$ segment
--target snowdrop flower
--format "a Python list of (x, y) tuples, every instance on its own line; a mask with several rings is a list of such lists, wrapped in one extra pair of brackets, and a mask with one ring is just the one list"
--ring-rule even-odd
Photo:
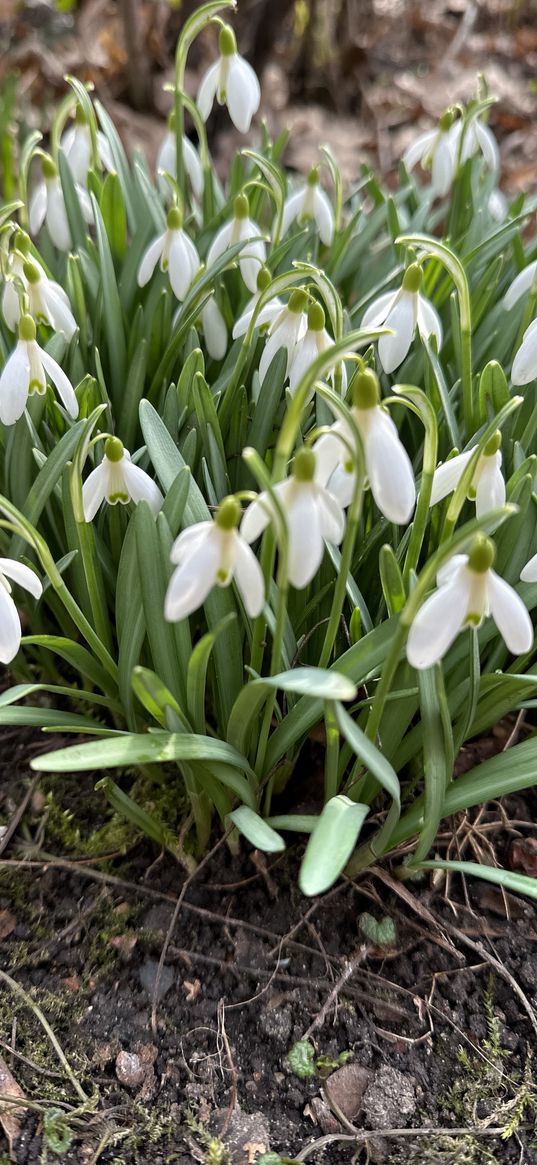
[(523, 386), (537, 378), (537, 318), (529, 326), (523, 334), (522, 342), (514, 358), (511, 373), (512, 384), (516, 386)]
[(315, 222), (322, 242), (327, 246), (332, 245), (334, 230), (334, 216), (331, 204), (326, 194), (320, 185), (319, 167), (315, 166), (310, 171), (306, 185), (289, 196), (284, 204), (281, 228), (282, 237), (286, 234), (291, 224), (296, 220), (299, 224), (311, 221)]
[(493, 172), (499, 171), (500, 165), (499, 149), (495, 138), (491, 130), (482, 120), (483, 114), (478, 114), (466, 120), (457, 120), (451, 128), (451, 136), (456, 159), (460, 156), (460, 164), (462, 165), (477, 153), (481, 152), (486, 167)]
[[(7, 326), (12, 331), (16, 331), (20, 318), (21, 311), (19, 293), (15, 281), (19, 281), (26, 292), (27, 286), (27, 281), (24, 276), (24, 265), (29, 256), (30, 242), (29, 238), (24, 231), (17, 229), (14, 234), (12, 251), (6, 256), (6, 276), (2, 296), (2, 313)], [(34, 258), (35, 265), (42, 269)]]
[[(163, 198), (170, 195), (170, 188), (162, 173), (169, 173), (175, 180), (177, 176), (177, 145), (175, 129), (175, 114), (172, 110), (168, 119), (168, 129), (159, 149), (156, 164), (158, 188)], [(202, 167), (197, 151), (188, 137), (183, 134), (182, 143), (184, 165), (195, 197), (198, 201), (202, 200), (204, 184)]]
[(165, 599), (165, 618), (171, 622), (176, 622), (186, 617), (201, 606), (214, 586), (226, 587), (235, 579), (247, 613), (251, 619), (260, 614), (264, 601), (264, 583), (262, 570), (253, 552), (237, 528), (241, 512), (239, 502), (232, 496), (224, 499), (218, 509), (215, 520), (198, 523), (183, 530), (174, 543), (171, 552), (171, 561), (178, 566), (170, 580)]
[[(82, 107), (77, 105), (74, 125), (66, 129), (60, 140), (60, 146), (66, 157), (75, 182), (86, 188), (88, 172), (92, 164), (92, 146), (91, 133)], [(101, 131), (96, 131), (96, 144), (97, 160), (100, 167), (108, 171), (113, 171), (115, 167), (108, 140)]]
[[(381, 405), (378, 378), (371, 368), (356, 375), (353, 385), (353, 403), (351, 414), (361, 435), (364, 451), (366, 475), (375, 503), (386, 519), (401, 526), (409, 522), (415, 505), (416, 493), (412, 465), (393, 421)], [(317, 461), (317, 478), (331, 493), (342, 507), (348, 506), (353, 499), (356, 487), (356, 472), (352, 454), (354, 439), (350, 426), (343, 420), (338, 420), (314, 445)]]
[(529, 583), (537, 581), (537, 554), (535, 554), (526, 564), (521, 572), (520, 577), (521, 581)]
[(383, 325), (393, 330), (394, 335), (385, 335), (380, 338), (378, 344), (379, 357), (385, 373), (391, 373), (401, 364), (407, 355), (417, 327), (422, 338), (427, 339), (431, 334), (435, 336), (439, 349), (442, 343), (442, 326), (436, 310), (420, 291), (424, 275), (418, 264), (411, 264), (405, 272), (401, 289), (396, 292), (388, 292), (379, 296), (367, 309), (362, 320), (362, 327), (376, 327)]
[(508, 212), (508, 205), (507, 200), (500, 189), (492, 190), (488, 200), (488, 210), (491, 217), (496, 223), (502, 223), (506, 220)]
[(454, 555), (437, 573), (438, 588), (425, 602), (418, 612), (411, 626), (407, 642), (407, 657), (410, 664), (418, 669), (430, 668), (443, 657), (461, 630), (466, 626), (479, 627), (485, 617), (491, 615), (509, 651), (516, 655), (528, 652), (532, 647), (534, 636), (531, 619), (523, 602), (515, 590), (492, 570), (495, 553), (494, 543), (480, 534), (475, 538), (468, 555)]
[(197, 104), (203, 120), (207, 121), (213, 105), (215, 97), (220, 105), (226, 104), (233, 124), (242, 133), (248, 132), (252, 118), (259, 108), (260, 100), (260, 88), (258, 79), (252, 67), (243, 57), (238, 54), (234, 32), (230, 26), (225, 25), (220, 29), (219, 40), (220, 57), (208, 70), (202, 79), (197, 97)]
[(54, 384), (66, 410), (73, 419), (78, 416), (78, 404), (72, 384), (57, 362), (36, 343), (36, 326), (30, 315), (23, 315), (19, 325), (19, 339), (15, 349), (8, 359), (0, 376), (0, 421), (7, 425), (14, 424), (24, 412), (29, 395), (37, 394), (42, 396), (46, 392), (47, 378)]
[(228, 336), (226, 322), (213, 294), (201, 310), (201, 321), (208, 353), (213, 359), (222, 360), (227, 350)]
[[(246, 334), (260, 298), (270, 285), (272, 281), (271, 272), (265, 267), (260, 267), (256, 283), (257, 289), (246, 305), (241, 315), (234, 325), (232, 335), (234, 339)], [(281, 312), (284, 305), (277, 296), (267, 301), (258, 313), (255, 322), (255, 328), (265, 329), (274, 322)]]
[(291, 293), (288, 304), (282, 308), (269, 328), (267, 341), (261, 359), (259, 367), (259, 377), (262, 385), (269, 367), (276, 353), (282, 348), (287, 349), (287, 366), (286, 375), (288, 375), (298, 345), (307, 331), (307, 317), (305, 311), (308, 300), (307, 293), (299, 288)]
[(503, 299), (503, 305), (508, 311), (524, 296), (528, 294), (531, 290), (537, 275), (537, 260), (536, 259), (521, 270), (510, 285)]
[(436, 196), (441, 197), (447, 194), (453, 181), (456, 158), (456, 150), (451, 130), (455, 115), (453, 109), (448, 109), (440, 119), (437, 128), (422, 134), (413, 142), (403, 155), (403, 161), (408, 171), (412, 170), (419, 162), (424, 169), (431, 169), (432, 177), (432, 190)]
[(152, 242), (143, 256), (138, 273), (138, 286), (143, 287), (150, 281), (158, 261), (162, 272), (168, 272), (170, 284), (177, 299), (183, 302), (200, 266), (200, 260), (195, 245), (182, 228), (183, 216), (179, 208), (175, 205), (167, 213), (167, 229)]
[[(51, 158), (43, 157), (42, 162), (43, 180), (37, 186), (30, 200), (29, 209), (29, 224), (31, 233), (36, 236), (45, 222), (52, 242), (61, 251), (68, 251), (72, 245), (72, 241), (61, 183), (56, 165)], [(76, 188), (83, 217), (88, 224), (93, 221), (93, 213), (88, 193), (78, 184)]]
[[(285, 515), (288, 543), (288, 559), (287, 563), (288, 579), (297, 590), (306, 587), (316, 574), (322, 562), (325, 541), (337, 545), (341, 543), (345, 528), (345, 517), (341, 506), (315, 479), (316, 458), (313, 450), (303, 447), (295, 456), (292, 476), (274, 486), (274, 493)], [(269, 493), (264, 491), (247, 509), (241, 523), (241, 533), (248, 543), (255, 541), (272, 520), (278, 530), (280, 523), (278, 512)]]
[(18, 652), (22, 633), (20, 619), (16, 606), (11, 594), (12, 589), (9, 580), (10, 579), (25, 589), (38, 600), (42, 594), (42, 584), (33, 570), (21, 563), (5, 558), (0, 558), (0, 663), (5, 664), (10, 663)]
[[(506, 498), (505, 482), (502, 473), (501, 434), (498, 430), (489, 441), (479, 458), (473, 474), (469, 496), (475, 498), (476, 506), (476, 516), (480, 518), (492, 510), (504, 505)], [(474, 450), (470, 449), (449, 459), (434, 472), (430, 504), (432, 506), (454, 491), (458, 484), (465, 468), (473, 454)]]
[(251, 292), (255, 292), (257, 288), (257, 277), (260, 269), (264, 264), (266, 256), (266, 250), (264, 242), (259, 237), (261, 230), (249, 216), (249, 202), (246, 194), (242, 193), (234, 199), (234, 218), (218, 231), (209, 249), (207, 256), (207, 268), (210, 269), (220, 256), (224, 254), (227, 249), (240, 242), (247, 244), (240, 253), (238, 259), (241, 275), (247, 287)]
[(62, 333), (70, 340), (76, 331), (77, 325), (71, 310), (69, 299), (63, 289), (59, 285), (48, 278), (42, 269), (32, 261), (25, 261), (23, 268), (29, 302), (30, 313), (37, 322), (45, 324)]
[(108, 437), (105, 442), (103, 460), (90, 474), (82, 487), (84, 517), (86, 522), (91, 522), (104, 499), (109, 505), (126, 504), (130, 501), (137, 502), (145, 499), (155, 515), (159, 510), (164, 499), (157, 485), (147, 473), (131, 461), (129, 453), (117, 437)]
[[(289, 373), (289, 386), (291, 394), (294, 395), (302, 378), (319, 355), (333, 346), (333, 341), (325, 327), (325, 314), (321, 305), (316, 302), (309, 306), (307, 318), (307, 329), (302, 338), (296, 346), (292, 355)], [(343, 364), (342, 385), (343, 394), (346, 390), (346, 372)], [(330, 373), (330, 377), (334, 379), (334, 369)]]

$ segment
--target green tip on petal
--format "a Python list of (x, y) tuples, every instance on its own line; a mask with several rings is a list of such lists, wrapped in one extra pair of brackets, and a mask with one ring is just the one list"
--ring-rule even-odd
[(315, 473), (315, 455), (312, 449), (305, 447), (298, 450), (295, 456), (293, 467), (293, 476), (297, 482), (309, 482), (313, 481)]
[(87, 125), (87, 118), (81, 104), (77, 104), (76, 108), (75, 117), (75, 121), (76, 125), (84, 126)]
[(269, 287), (272, 280), (272, 276), (269, 270), (265, 265), (259, 269), (256, 284), (258, 292), (263, 292)]
[(112, 462), (120, 462), (124, 456), (124, 448), (123, 444), (119, 438), (111, 436), (106, 439), (104, 449), (104, 453), (107, 459)]
[(40, 280), (40, 274), (36, 265), (30, 261), (25, 261), (23, 268), (23, 273), (29, 284), (37, 284)]
[(167, 229), (170, 230), (181, 230), (183, 225), (183, 216), (181, 211), (178, 206), (172, 206), (168, 212), (166, 221)]
[(52, 158), (48, 156), (42, 157), (42, 173), (45, 180), (52, 180), (58, 176), (58, 170), (56, 165)]
[(241, 508), (240, 504), (235, 496), (231, 495), (223, 500), (218, 509), (215, 521), (217, 526), (223, 530), (229, 531), (236, 528), (239, 522), (241, 515)]
[(478, 535), (473, 541), (470, 548), (468, 564), (469, 568), (476, 573), (480, 574), (484, 573), (490, 569), (494, 562), (496, 554), (496, 549), (492, 540), (482, 535)]
[(308, 174), (307, 183), (310, 187), (314, 187), (318, 185), (320, 180), (320, 173), (319, 166), (317, 165), (312, 167)]
[(223, 25), (220, 31), (219, 38), (219, 49), (221, 56), (230, 56), (236, 53), (237, 49), (236, 39), (233, 29), (228, 25)]
[(377, 376), (373, 369), (369, 368), (365, 368), (356, 375), (352, 383), (353, 393), (353, 403), (356, 408), (363, 410), (375, 407), (380, 403), (380, 390), (379, 381)]
[(490, 457), (495, 455), (501, 447), (502, 441), (502, 436), (500, 430), (496, 430), (485, 446), (483, 453), (484, 456)]
[(236, 219), (244, 220), (248, 218), (250, 209), (248, 196), (243, 191), (234, 198), (234, 215)]
[(319, 303), (316, 302), (311, 304), (308, 310), (308, 328), (311, 330), (320, 332), (324, 329), (325, 323), (325, 313), (322, 307)]
[(309, 298), (307, 292), (302, 289), (295, 289), (290, 296), (288, 304), (288, 310), (296, 314), (299, 314), (305, 311), (308, 303)]
[(26, 342), (35, 341), (36, 337), (36, 326), (34, 321), (31, 316), (26, 314), (21, 317), (19, 324), (19, 339)]
[(412, 292), (414, 293), (419, 292), (423, 281), (423, 273), (421, 267), (416, 263), (412, 263), (406, 270), (404, 275), (402, 287), (404, 291)]

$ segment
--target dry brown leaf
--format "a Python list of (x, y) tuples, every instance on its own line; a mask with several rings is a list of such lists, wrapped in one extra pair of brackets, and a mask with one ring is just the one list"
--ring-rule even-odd
[(2, 940), (9, 936), (14, 930), (17, 924), (17, 920), (13, 914), (9, 910), (5, 909), (6, 910), (0, 910), (0, 940)]
[(23, 1101), (27, 1098), (13, 1076), (4, 1060), (0, 1056), (0, 1123), (8, 1142), (10, 1157), (15, 1160), (13, 1148), (20, 1135), (21, 1127), (20, 1117), (24, 1115), (27, 1111), (22, 1104), (17, 1105), (2, 1101), (2, 1097), (16, 1098)]

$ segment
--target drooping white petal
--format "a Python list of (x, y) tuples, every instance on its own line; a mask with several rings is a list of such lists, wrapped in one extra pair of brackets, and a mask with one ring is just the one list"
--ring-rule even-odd
[(146, 501), (154, 514), (158, 513), (163, 503), (163, 496), (158, 486), (148, 474), (125, 455), (121, 463), (125, 485), (132, 501), (136, 503), (142, 500)]
[(185, 298), (195, 275), (200, 267), (199, 258), (196, 248), (186, 233), (182, 230), (173, 230), (169, 250), (169, 278), (172, 289), (177, 298), (181, 301)]
[[(287, 347), (281, 327), (276, 327), (273, 333), (269, 335), (262, 353), (259, 366), (259, 373), (260, 383), (263, 384), (269, 367), (277, 352), (282, 348)], [(289, 358), (289, 349), (288, 353)]]
[(349, 455), (348, 445), (343, 442), (352, 442), (352, 438), (347, 425), (341, 419), (332, 425), (329, 432), (322, 434), (315, 443), (313, 448), (315, 455), (315, 480), (322, 485), (326, 485), (339, 462), (347, 459)]
[(473, 453), (472, 448), (451, 458), (435, 470), (432, 486), (430, 503), (431, 507), (444, 498), (456, 488), (461, 477), (465, 467)]
[(9, 330), (15, 332), (17, 329), (20, 317), (20, 307), (19, 298), (13, 280), (7, 279), (3, 289), (2, 302), (2, 312), (7, 326)]
[(476, 516), (480, 518), (491, 511), (504, 505), (506, 500), (506, 486), (501, 470), (502, 460), (500, 450), (493, 456), (483, 456), (480, 460), (480, 469), (476, 485)]
[(324, 553), (324, 543), (321, 531), (320, 515), (311, 483), (292, 483), (292, 498), (286, 508), (286, 515), (288, 531), (288, 579), (298, 589), (304, 588), (313, 579), (321, 564)]
[(503, 301), (503, 305), (508, 311), (525, 295), (530, 291), (534, 279), (537, 273), (537, 260), (534, 260), (525, 267), (514, 279), (504, 296)]
[(514, 386), (521, 386), (529, 383), (537, 377), (537, 325), (537, 320), (524, 333), (522, 343), (515, 356), (511, 372), (511, 379)]
[[(248, 507), (244, 513), (241, 521), (240, 532), (243, 538), (249, 543), (254, 542), (266, 528), (271, 520), (276, 517), (276, 512), (270, 497), (264, 490)], [(282, 482), (274, 488), (279, 496), (282, 491)]]
[(440, 139), (434, 152), (432, 163), (432, 184), (435, 192), (439, 197), (443, 197), (448, 193), (453, 179), (454, 163), (454, 156), (450, 138), (448, 134), (441, 134)]
[(72, 242), (61, 184), (59, 178), (53, 178), (47, 184), (47, 199), (46, 224), (53, 244), (61, 251), (67, 251), (71, 248)]
[(86, 522), (92, 521), (106, 495), (107, 479), (103, 462), (89, 474), (82, 488), (82, 496), (84, 516)]
[(460, 567), (467, 565), (468, 561), (468, 555), (464, 554), (454, 554), (440, 567), (437, 573), (436, 580), (439, 587), (446, 585)]
[(208, 271), (217, 260), (232, 244), (232, 236), (235, 220), (233, 219), (222, 226), (215, 236), (207, 254), (206, 264)]
[(434, 144), (438, 131), (433, 129), (418, 136), (403, 154), (403, 161), (405, 166), (408, 171), (412, 170), (416, 164), (426, 157), (429, 150)]
[(332, 207), (329, 198), (319, 184), (316, 184), (314, 192), (314, 214), (321, 240), (325, 246), (331, 246), (333, 240), (334, 230), (334, 217)]
[(343, 538), (345, 530), (345, 516), (341, 507), (335, 499), (328, 491), (317, 485), (314, 491), (314, 495), (319, 513), (320, 531), (323, 539), (332, 544), (339, 545)]
[(490, 194), (488, 201), (488, 209), (489, 213), (495, 222), (502, 223), (506, 220), (509, 208), (507, 200), (502, 191), (498, 189), (493, 189)]
[[(157, 181), (159, 191), (163, 197), (171, 197), (171, 191), (167, 182), (163, 177), (160, 171), (166, 172), (175, 178), (177, 168), (176, 145), (175, 134), (168, 130), (162, 142), (158, 152), (156, 161)], [(186, 152), (185, 154), (185, 167), (186, 165)]]
[(488, 573), (488, 587), (490, 611), (496, 625), (509, 650), (516, 655), (529, 652), (533, 644), (534, 636), (532, 622), (524, 602), (513, 588), (491, 569)]
[(103, 168), (108, 171), (115, 171), (115, 163), (112, 154), (110, 145), (105, 135), (102, 131), (98, 130), (96, 135), (97, 139), (97, 144), (99, 159)]
[(50, 379), (55, 386), (59, 394), (63, 404), (70, 416), (74, 419), (78, 416), (79, 407), (73, 387), (67, 376), (56, 361), (45, 351), (40, 349), (40, 355), (42, 364)]
[(43, 296), (52, 325), (56, 331), (61, 331), (69, 341), (77, 330), (77, 325), (68, 301), (66, 305), (63, 295), (59, 295), (54, 288), (57, 287), (50, 282), (43, 288)]
[(204, 181), (202, 168), (199, 156), (194, 146), (188, 137), (183, 136), (183, 156), (185, 168), (188, 175), (195, 198), (201, 200), (203, 193)]
[(378, 296), (369, 306), (365, 312), (361, 322), (361, 327), (365, 328), (368, 327), (375, 328), (383, 325), (388, 315), (394, 306), (399, 296), (399, 292), (389, 291)]
[(20, 619), (14, 602), (4, 585), (0, 584), (0, 663), (5, 664), (10, 663), (19, 650), (21, 635), (21, 628)]
[(463, 567), (457, 571), (452, 580), (428, 598), (418, 612), (411, 626), (408, 637), (406, 651), (408, 660), (412, 667), (419, 669), (431, 667), (443, 657), (463, 627), (468, 607), (471, 581), (467, 570)]
[(165, 232), (154, 240), (149, 246), (145, 252), (139, 267), (137, 281), (139, 286), (142, 287), (148, 283), (162, 254), (166, 237)]
[(260, 88), (258, 79), (253, 68), (246, 60), (236, 53), (231, 58), (229, 66), (226, 89), (226, 101), (231, 119), (240, 133), (248, 133), (253, 115), (257, 112), (260, 102)]
[[(274, 298), (266, 303), (256, 317), (256, 329), (265, 326), (273, 324), (276, 319), (282, 310), (283, 304), (278, 298)], [(236, 322), (233, 329), (232, 336), (235, 339), (245, 334), (250, 324), (254, 310), (259, 298), (259, 293), (256, 293), (249, 302), (242, 314)]]
[(228, 338), (226, 322), (213, 295), (205, 304), (201, 314), (206, 346), (209, 354), (213, 359), (222, 360), (226, 354)]
[(349, 471), (344, 465), (340, 464), (336, 466), (327, 483), (327, 490), (334, 498), (342, 509), (346, 509), (352, 503), (357, 485), (357, 475), (355, 471)]
[(251, 238), (260, 233), (259, 227), (248, 219), (241, 228), (241, 240), (247, 240), (244, 248), (239, 254), (239, 264), (241, 275), (246, 286), (251, 292), (255, 292), (257, 288), (257, 279), (260, 268), (264, 265), (266, 257), (266, 249), (263, 240)]
[(196, 542), (205, 538), (209, 530), (213, 528), (213, 523), (210, 519), (202, 522), (193, 524), (187, 527), (178, 535), (173, 544), (170, 553), (170, 558), (172, 562), (178, 565), (182, 562), (184, 558), (193, 548)]
[(40, 580), (34, 571), (24, 564), (11, 559), (4, 558), (0, 558), (0, 571), (7, 577), (11, 579), (30, 593), (37, 599), (41, 597), (43, 588)]
[(34, 235), (38, 234), (44, 222), (47, 208), (47, 187), (44, 181), (41, 181), (34, 191), (30, 200), (29, 207), (29, 224), (30, 232)]
[(498, 171), (500, 167), (500, 158), (498, 145), (494, 136), (490, 128), (477, 118), (474, 120), (475, 133), (478, 144), (482, 152), (485, 163), (488, 168), (493, 171)]
[(214, 536), (217, 532), (212, 522), (211, 529), (206, 531), (203, 537), (198, 539), (188, 556), (176, 569), (173, 573), (166, 592), (164, 613), (167, 621), (176, 622), (186, 617), (201, 606), (217, 580), (217, 575), (220, 565), (220, 539)]
[(521, 581), (530, 583), (537, 581), (537, 552), (526, 564), (522, 570), (520, 576)]
[(30, 362), (27, 345), (24, 341), (19, 340), (12, 354), (8, 359), (0, 376), (0, 420), (3, 424), (10, 425), (15, 423), (24, 413), (28, 396), (30, 376)]
[(391, 373), (402, 363), (408, 352), (412, 342), (416, 325), (417, 305), (417, 293), (401, 291), (385, 320), (386, 327), (391, 328), (395, 334), (381, 336), (378, 343), (379, 358), (386, 373)]
[(383, 411), (381, 407), (377, 405), (370, 420), (365, 442), (366, 467), (372, 493), (378, 507), (388, 520), (397, 524), (405, 524), (409, 522), (415, 503), (415, 485), (412, 465), (391, 418)]
[(86, 223), (89, 225), (93, 224), (94, 220), (93, 209), (90, 197), (86, 189), (77, 183), (76, 187), (76, 191), (82, 215)]
[(304, 198), (304, 188), (294, 192), (285, 200), (282, 217), (281, 230), (281, 238), (285, 237), (291, 224), (300, 214)]
[(289, 370), (289, 386), (291, 394), (294, 395), (303, 376), (311, 366), (318, 355), (317, 340), (317, 333), (313, 331), (308, 331), (304, 337), (296, 347), (293, 353)]
[(425, 339), (432, 335), (436, 338), (438, 351), (441, 348), (443, 335), (441, 322), (436, 310), (429, 300), (424, 297), (421, 293), (418, 293), (417, 306), (417, 322), (420, 335)]
[(208, 120), (214, 101), (219, 82), (220, 68), (220, 61), (218, 60), (209, 68), (202, 79), (198, 92), (196, 100), (197, 106), (204, 121)]
[(79, 125), (71, 128), (63, 135), (60, 144), (67, 158), (75, 182), (82, 184), (86, 183), (91, 161), (91, 136), (88, 126)]
[(259, 562), (250, 547), (241, 535), (235, 531), (234, 542), (234, 575), (248, 615), (253, 618), (260, 614), (264, 603), (264, 578)]

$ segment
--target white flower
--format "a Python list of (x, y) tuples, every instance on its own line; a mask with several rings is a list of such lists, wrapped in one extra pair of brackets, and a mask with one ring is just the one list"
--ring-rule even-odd
[(47, 377), (54, 384), (69, 415), (74, 419), (78, 414), (78, 404), (72, 384), (57, 362), (37, 344), (35, 323), (29, 315), (21, 316), (19, 327), (19, 339), (15, 349), (8, 359), (0, 376), (0, 421), (7, 425), (14, 424), (24, 413), (28, 396), (34, 393), (42, 395), (46, 392)]
[[(468, 121), (459, 120), (454, 123), (451, 130), (451, 136), (456, 157), (460, 151), (460, 161), (461, 165), (477, 153), (481, 151), (486, 167), (493, 172), (499, 171), (500, 165), (500, 157), (497, 142), (491, 130), (482, 120), (483, 113), (472, 116)], [(462, 135), (462, 148), (460, 145)]]
[[(312, 449), (302, 448), (296, 454), (292, 476), (274, 486), (274, 493), (285, 515), (288, 545), (287, 575), (292, 585), (298, 589), (306, 587), (316, 574), (322, 562), (325, 541), (338, 545), (342, 540), (345, 528), (345, 516), (339, 504), (315, 479), (315, 455)], [(281, 524), (277, 509), (269, 493), (264, 491), (248, 508), (241, 522), (241, 533), (248, 543), (255, 541), (270, 522), (274, 523), (277, 531)]]
[(264, 582), (261, 567), (250, 547), (236, 528), (240, 515), (240, 506), (233, 496), (221, 502), (215, 521), (205, 521), (184, 529), (173, 544), (170, 558), (177, 566), (169, 582), (165, 600), (165, 619), (176, 622), (186, 617), (201, 606), (214, 586), (227, 587), (234, 577), (247, 613), (251, 619), (260, 614), (264, 601)]
[(407, 643), (407, 657), (411, 665), (419, 669), (430, 667), (443, 657), (461, 630), (466, 626), (478, 627), (486, 616), (491, 615), (508, 649), (514, 654), (523, 654), (531, 649), (534, 637), (531, 619), (523, 602), (515, 590), (492, 570), (495, 553), (494, 543), (480, 535), (475, 539), (468, 555), (454, 555), (437, 573), (438, 590), (430, 596), (419, 610), (411, 626)]
[(69, 299), (62, 287), (48, 278), (42, 268), (32, 261), (28, 260), (24, 264), (23, 271), (29, 302), (30, 313), (36, 322), (45, 324), (62, 333), (70, 340), (76, 331), (77, 325), (71, 310)]
[(249, 202), (246, 194), (242, 193), (234, 199), (234, 218), (218, 231), (209, 249), (207, 256), (207, 270), (211, 268), (217, 260), (227, 249), (240, 242), (247, 244), (241, 251), (238, 259), (241, 275), (248, 289), (252, 292), (256, 291), (258, 274), (265, 261), (266, 249), (263, 240), (259, 238), (261, 232), (259, 226), (249, 218)]
[(183, 216), (178, 207), (172, 207), (167, 214), (167, 229), (152, 242), (143, 256), (138, 273), (138, 284), (141, 288), (146, 285), (152, 276), (158, 261), (162, 272), (168, 272), (171, 287), (177, 299), (184, 301), (192, 282), (199, 270), (200, 262), (197, 250), (190, 238), (182, 228)]
[[(270, 271), (265, 267), (261, 267), (257, 276), (257, 289), (246, 305), (241, 315), (234, 325), (232, 333), (233, 340), (245, 334), (248, 329), (260, 298), (270, 285), (272, 278)], [(260, 329), (272, 324), (281, 312), (284, 305), (277, 296), (267, 301), (256, 316), (255, 327)]]
[(393, 330), (394, 335), (385, 335), (380, 338), (378, 344), (379, 357), (384, 371), (389, 374), (396, 369), (406, 357), (414, 337), (417, 327), (422, 338), (428, 338), (432, 333), (436, 338), (439, 349), (442, 343), (442, 326), (437, 313), (432, 305), (421, 293), (420, 289), (423, 277), (421, 269), (418, 264), (411, 264), (406, 270), (400, 291), (382, 294), (367, 309), (362, 320), (362, 327), (374, 328), (383, 325)]
[[(366, 369), (355, 378), (353, 385), (353, 403), (351, 414), (360, 432), (364, 450), (366, 475), (376, 504), (385, 517), (396, 524), (403, 525), (409, 523), (415, 504), (416, 493), (412, 465), (393, 421), (381, 405), (378, 380), (372, 369)], [(317, 459), (317, 480), (321, 482), (344, 508), (351, 503), (356, 487), (356, 474), (353, 452), (355, 442), (351, 428), (344, 420), (339, 420), (315, 444), (314, 449)]]
[(326, 194), (320, 186), (319, 167), (311, 168), (306, 185), (289, 196), (284, 204), (281, 228), (282, 237), (286, 234), (292, 222), (303, 223), (309, 221), (315, 221), (321, 240), (326, 246), (330, 246), (333, 240), (334, 228), (334, 216), (331, 204)]
[[(470, 485), (476, 504), (476, 516), (480, 518), (492, 510), (504, 505), (506, 498), (506, 488), (502, 472), (501, 435), (498, 430), (488, 443), (478, 459)], [(432, 506), (454, 491), (458, 484), (465, 468), (473, 454), (474, 450), (470, 449), (449, 459), (434, 472), (430, 504)]]
[(297, 289), (291, 293), (288, 304), (282, 308), (269, 328), (268, 336), (259, 366), (259, 377), (262, 385), (269, 367), (276, 353), (283, 348), (287, 350), (287, 366), (286, 375), (288, 375), (297, 346), (305, 334), (307, 327), (307, 317), (305, 311), (307, 300), (307, 295), (304, 291)]
[(37, 599), (41, 598), (42, 590), (42, 585), (34, 571), (25, 565), (6, 558), (0, 558), (0, 663), (9, 664), (19, 650), (21, 637), (21, 625), (19, 615), (14, 601), (11, 595), (10, 579), (27, 590)]
[(523, 334), (522, 342), (514, 358), (511, 373), (512, 384), (516, 386), (523, 386), (537, 378), (537, 318), (529, 326)]
[[(19, 294), (14, 280), (19, 281), (25, 291), (27, 290), (27, 281), (24, 275), (24, 266), (29, 254), (29, 238), (19, 229), (14, 238), (13, 249), (7, 258), (7, 264), (6, 277), (2, 295), (2, 311), (7, 327), (12, 331), (16, 331), (19, 323), (21, 312)], [(31, 259), (41, 272), (42, 269), (35, 259)]]
[(222, 360), (227, 352), (228, 335), (225, 320), (215, 298), (211, 296), (202, 309), (201, 318), (207, 351), (213, 359)]
[(409, 171), (419, 162), (425, 170), (431, 168), (432, 178), (432, 191), (439, 197), (446, 195), (450, 188), (453, 180), (456, 160), (456, 152), (454, 140), (450, 131), (452, 127), (454, 118), (453, 111), (449, 108), (440, 120), (437, 128), (422, 134), (410, 145), (403, 156), (403, 162)]
[[(291, 394), (294, 395), (301, 380), (311, 366), (318, 357), (333, 346), (333, 340), (324, 326), (325, 322), (325, 313), (320, 304), (315, 302), (309, 306), (307, 320), (307, 330), (294, 349), (289, 370), (289, 386)], [(342, 392), (346, 392), (346, 374), (344, 365), (342, 365)], [(334, 378), (335, 370), (331, 370), (330, 378)]]
[[(52, 242), (60, 251), (67, 251), (72, 247), (72, 242), (61, 182), (53, 160), (45, 157), (42, 161), (43, 181), (38, 184), (30, 200), (29, 207), (29, 223), (30, 231), (34, 236), (38, 233), (45, 222)], [(88, 224), (93, 222), (93, 213), (88, 193), (77, 184), (76, 189), (83, 217)]]
[[(92, 146), (90, 130), (84, 113), (81, 107), (77, 106), (75, 117), (75, 124), (65, 130), (60, 141), (60, 146), (64, 153), (68, 162), (75, 182), (86, 188), (88, 172), (92, 163)], [(112, 172), (115, 168), (108, 140), (101, 131), (96, 131), (97, 160), (101, 168)]]
[(259, 108), (260, 100), (260, 85), (254, 70), (244, 58), (237, 53), (235, 36), (230, 26), (224, 25), (221, 29), (219, 37), (220, 58), (208, 70), (202, 79), (197, 97), (197, 104), (202, 117), (206, 121), (211, 111), (216, 96), (219, 105), (226, 104), (232, 121), (241, 134), (249, 130), (252, 118)]
[[(168, 120), (168, 130), (162, 142), (158, 152), (156, 166), (159, 191), (164, 198), (170, 195), (170, 187), (163, 176), (164, 172), (170, 174), (175, 180), (177, 176), (177, 146), (175, 130), (175, 116), (172, 111)], [(182, 141), (184, 165), (195, 197), (199, 202), (203, 195), (204, 182), (201, 164), (197, 151), (188, 137), (183, 135)]]
[(526, 564), (522, 570), (520, 576), (521, 581), (530, 583), (537, 581), (537, 554), (535, 554)]
[(147, 473), (131, 461), (129, 453), (118, 438), (108, 437), (105, 442), (103, 459), (99, 465), (90, 473), (83, 486), (83, 505), (85, 522), (91, 522), (104, 499), (109, 505), (126, 504), (130, 501), (137, 502), (144, 500), (148, 503), (154, 514), (158, 512), (164, 500), (159, 488)]
[(488, 200), (488, 208), (491, 218), (496, 222), (501, 223), (506, 220), (508, 212), (508, 203), (502, 191), (498, 189), (492, 190)]
[(503, 299), (503, 305), (508, 311), (524, 296), (530, 292), (537, 274), (537, 260), (534, 260), (521, 270), (510, 285)]

